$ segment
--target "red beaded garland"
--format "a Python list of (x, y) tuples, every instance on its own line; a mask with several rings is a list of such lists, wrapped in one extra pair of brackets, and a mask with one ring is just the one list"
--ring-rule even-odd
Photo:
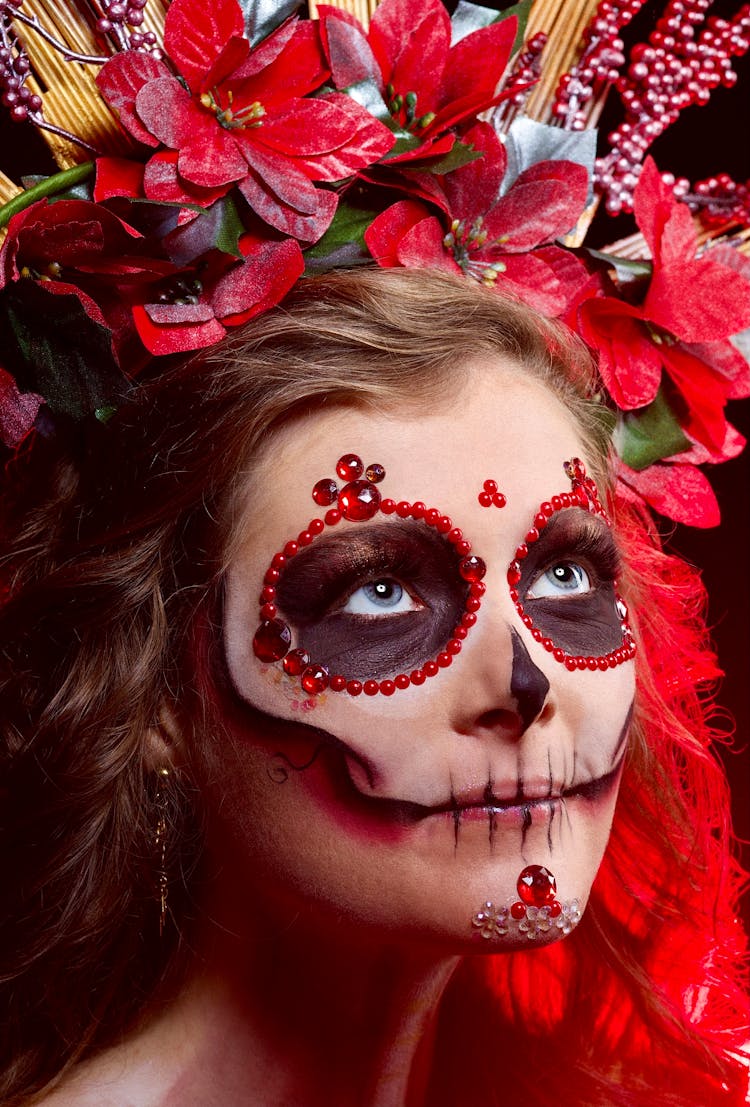
[(360, 457), (353, 453), (343, 455), (338, 461), (336, 465), (336, 472), (341, 479), (348, 482), (353, 481), (360, 477), (363, 472), (364, 466)]
[(278, 619), (269, 619), (261, 622), (255, 633), (252, 644), (254, 653), (261, 661), (269, 663), (281, 660), (287, 653), (291, 644), (291, 632), (288, 626), (282, 621)]
[(549, 905), (554, 900), (556, 891), (556, 882), (552, 873), (545, 867), (538, 865), (530, 865), (523, 869), (517, 880), (517, 889), (519, 897), (526, 905), (538, 907)]

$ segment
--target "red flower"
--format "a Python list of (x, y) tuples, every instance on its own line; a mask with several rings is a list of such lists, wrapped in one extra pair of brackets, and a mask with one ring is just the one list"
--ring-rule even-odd
[(152, 355), (160, 355), (189, 351), (211, 345), (223, 337), (227, 327), (236, 326), (274, 306), (289, 292), (304, 271), (304, 262), (298, 243), (291, 239), (275, 242), (264, 241), (245, 233), (238, 242), (244, 259), (234, 263), (227, 255), (217, 255), (202, 267), (181, 271), (160, 286), (158, 299), (133, 305), (133, 318), (141, 340)]
[(209, 204), (236, 184), (253, 210), (269, 225), (302, 241), (315, 242), (329, 226), (337, 205), (336, 193), (315, 187), (313, 181), (339, 181), (373, 162), (391, 149), (394, 139), (389, 130), (353, 101), (340, 96), (305, 98), (320, 87), (328, 74), (316, 24), (289, 19), (253, 49), (244, 35), (244, 20), (238, 0), (173, 0), (165, 20), (165, 47), (182, 79), (178, 79), (163, 63), (131, 51), (117, 54), (102, 67), (97, 83), (108, 102), (119, 111), (122, 124), (134, 137), (151, 146), (164, 146), (146, 168), (144, 187), (148, 197)]
[(699, 258), (697, 236), (690, 212), (663, 183), (652, 158), (645, 163), (634, 197), (635, 217), (652, 254), (653, 271), (645, 297), (639, 305), (610, 296), (587, 298), (579, 305), (573, 323), (587, 343), (598, 352), (601, 377), (617, 406), (626, 410), (644, 406), (654, 401), (665, 371), (682, 399), (681, 422), (688, 434), (714, 451), (720, 450), (726, 434), (724, 407), (728, 399), (750, 395), (750, 365), (728, 340), (750, 325), (750, 281), (710, 251)]
[(323, 38), (336, 87), (343, 89), (365, 80), (375, 81), (396, 124), (424, 141), (418, 148), (390, 160), (390, 164), (424, 156), (427, 147), (449, 128), (499, 102), (507, 95), (497, 90), (512, 53), (518, 21), (512, 16), (470, 33), (451, 46), (452, 29), (450, 19), (441, 0), (424, 0), (417, 6), (410, 0), (386, 0), (377, 7), (367, 34), (353, 16), (322, 4), (319, 8)]
[(547, 314), (558, 315), (586, 276), (584, 267), (558, 246), (544, 246), (574, 227), (587, 199), (587, 172), (581, 165), (566, 161), (546, 161), (535, 164), (519, 176), (504, 195), (500, 195), (508, 160), (503, 146), (488, 123), (478, 123), (463, 136), (483, 157), (443, 176), (442, 190), (432, 186), (433, 201), (443, 209), (442, 219), (432, 214), (425, 204), (411, 200), (397, 202), (376, 218), (364, 236), (369, 249), (380, 266), (439, 267), (462, 273), (515, 294)]

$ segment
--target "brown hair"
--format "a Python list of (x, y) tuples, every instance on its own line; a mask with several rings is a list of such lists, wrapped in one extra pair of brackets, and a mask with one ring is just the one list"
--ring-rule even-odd
[(140, 384), (111, 422), (41, 440), (12, 464), (3, 505), (3, 572), (10, 596), (0, 612), (0, 711), (2, 739), (0, 874), (6, 904), (0, 928), (0, 977), (5, 1033), (0, 1050), (0, 1097), (5, 1105), (21, 1104), (69, 1065), (111, 1042), (137, 1022), (158, 992), (179, 986), (194, 900), (201, 835), (200, 798), (185, 775), (180, 788), (171, 790), (169, 849), (170, 902), (177, 924), (159, 941), (154, 848), (154, 787), (148, 767), (147, 736), (165, 699), (179, 704), (188, 693), (188, 642), (197, 615), (220, 584), (240, 486), (272, 430), (297, 415), (323, 405), (387, 406), (449, 395), (467, 358), (485, 355), (505, 357), (553, 390), (573, 415), (596, 468), (597, 481), (607, 486), (608, 426), (600, 406), (589, 399), (595, 377), (585, 351), (564, 329), (466, 280), (430, 272), (363, 270), (304, 280), (285, 303), (169, 373)]

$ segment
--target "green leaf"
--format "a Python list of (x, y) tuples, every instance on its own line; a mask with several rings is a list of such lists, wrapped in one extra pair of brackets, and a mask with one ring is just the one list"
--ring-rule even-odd
[(326, 232), (318, 242), (303, 253), (309, 269), (315, 271), (335, 265), (350, 264), (355, 265), (370, 258), (364, 239), (364, 234), (378, 213), (372, 210), (357, 207), (340, 200), (334, 219)]
[(451, 21), (453, 45), (475, 31), (515, 16), (519, 20), (512, 53), (516, 53), (523, 44), (529, 15), (533, 0), (523, 0), (500, 12), (472, 3), (467, 0), (460, 0)]
[(653, 263), (647, 259), (628, 259), (586, 247), (585, 253), (590, 257), (603, 263), (609, 268), (614, 270), (618, 281), (621, 285), (631, 284), (644, 279), (650, 279), (653, 269)]
[(655, 400), (646, 407), (621, 413), (614, 435), (615, 446), (622, 460), (632, 469), (641, 470), (660, 460), (688, 450), (691, 445), (666, 399), (663, 389), (660, 389)]
[(243, 255), (239, 247), (239, 239), (245, 230), (236, 205), (228, 195), (220, 203), (221, 220), (218, 226), (215, 241), (215, 248), (236, 258), (242, 258)]
[(451, 150), (446, 154), (438, 158), (420, 160), (419, 169), (429, 171), (434, 174), (443, 175), (468, 164), (483, 157), (482, 153), (475, 150), (472, 145), (457, 140)]
[(399, 154), (418, 148), (422, 141), (400, 125), (392, 116), (375, 81), (371, 77), (348, 87), (344, 90), (351, 98), (392, 131), (396, 137), (396, 142), (383, 160), (383, 162)]
[(68, 190), (84, 181), (94, 173), (94, 162), (86, 162), (48, 177), (43, 178), (31, 187), (13, 198), (0, 208), (0, 228), (4, 227), (14, 215), (30, 206), (38, 200), (46, 197), (50, 197)]
[(3, 351), (3, 366), (15, 377), (20, 390), (34, 392), (43, 396), (52, 411), (80, 418), (120, 400), (129, 391), (129, 382), (117, 365), (112, 351), (110, 331), (90, 318), (75, 294), (51, 294), (33, 280), (27, 279), (7, 285), (0, 293), (0, 347)]

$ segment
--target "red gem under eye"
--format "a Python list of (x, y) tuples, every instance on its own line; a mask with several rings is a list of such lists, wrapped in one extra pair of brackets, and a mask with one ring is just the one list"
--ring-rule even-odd
[(280, 660), (287, 654), (291, 643), (291, 633), (289, 627), (279, 619), (270, 619), (260, 623), (253, 639), (253, 653), (262, 661), (268, 663)]
[(471, 583), (479, 581), (483, 578), (486, 572), (486, 566), (483, 560), (475, 555), (471, 555), (462, 559), (459, 565), (459, 572), (462, 578)]
[(316, 504), (320, 506), (330, 506), (335, 500), (338, 494), (338, 489), (336, 483), (331, 479), (326, 478), (318, 481), (314, 486), (312, 490), (312, 497)]
[(310, 655), (303, 649), (296, 649), (289, 652), (285, 657), (283, 661), (283, 667), (285, 672), (291, 676), (298, 676), (310, 665)]
[(374, 696), (381, 690), (378, 682), (374, 680), (368, 680), (364, 682), (363, 687), (364, 693), (369, 696)]
[(362, 460), (359, 456), (352, 454), (346, 454), (341, 457), (336, 465), (336, 472), (341, 479), (348, 481), (353, 481), (360, 477), (364, 468)]
[(349, 695), (354, 696), (359, 696), (362, 692), (362, 682), (355, 680), (349, 680), (346, 685), (346, 690)]
[(412, 671), (410, 675), (410, 682), (415, 685), (422, 685), (425, 681), (425, 673), (421, 670), (417, 669)]
[(394, 682), (397, 688), (403, 690), (409, 687), (410, 679), (408, 675), (402, 673), (397, 675), (394, 679)]
[(517, 890), (520, 898), (525, 904), (539, 907), (547, 905), (553, 902), (556, 891), (556, 882), (552, 873), (543, 866), (532, 865), (525, 868), (518, 877), (517, 884)]
[(365, 474), (367, 480), (373, 483), (379, 483), (384, 479), (386, 472), (382, 465), (375, 463), (367, 467)]
[(329, 679), (328, 669), (321, 665), (312, 665), (305, 670), (301, 678), (301, 684), (303, 689), (310, 694), (320, 694), (328, 687)]
[(350, 521), (363, 521), (371, 519), (379, 510), (381, 499), (378, 489), (368, 481), (362, 480), (354, 480), (343, 488), (339, 495), (339, 508), (344, 518)]
[(332, 691), (336, 692), (340, 692), (345, 690), (347, 686), (346, 678), (341, 675), (335, 675), (330, 678), (329, 686)]

